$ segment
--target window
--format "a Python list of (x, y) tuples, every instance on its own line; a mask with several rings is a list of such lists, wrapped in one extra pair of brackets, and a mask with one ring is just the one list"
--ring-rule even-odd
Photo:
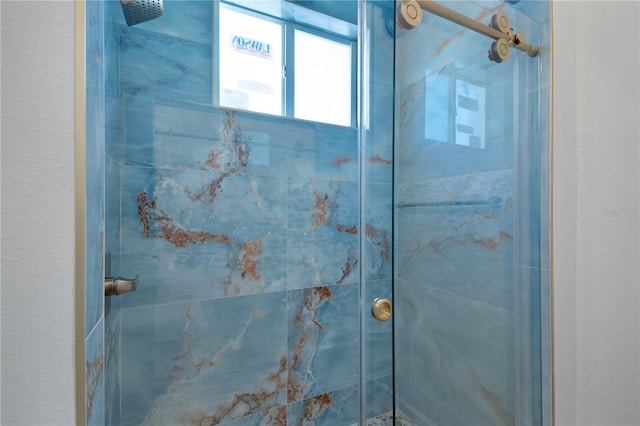
[(214, 101), (221, 106), (346, 126), (355, 126), (355, 41), (350, 39), (301, 24), (247, 10), (227, 3), (215, 2), (219, 6), (215, 10), (216, 15), (214, 33)]
[(351, 45), (336, 41), (295, 29), (295, 72), (294, 101), (294, 117), (299, 118), (336, 124), (347, 126), (351, 125), (352, 94), (351, 81)]
[(283, 42), (282, 25), (274, 22), (234, 10), (222, 3), (219, 9), (220, 18), (217, 35), (219, 56), (218, 61), (219, 90), (218, 97), (220, 105), (272, 114), (281, 114), (283, 109)]

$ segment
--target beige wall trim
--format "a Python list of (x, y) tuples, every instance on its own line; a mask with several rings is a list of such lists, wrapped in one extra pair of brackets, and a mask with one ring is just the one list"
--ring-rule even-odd
[(550, 319), (551, 371), (551, 419), (552, 425), (556, 425), (555, 386), (555, 350), (554, 343), (555, 339), (554, 330), (554, 240), (554, 218), (553, 214), (554, 208), (554, 148), (554, 100), (553, 96), (554, 78), (554, 7), (554, 0), (550, 0), (549, 5), (549, 14), (550, 18), (549, 27), (550, 34), (549, 47), (550, 75), (550, 81), (549, 88), (550, 96), (549, 115), (550, 113), (549, 138), (549, 210), (547, 213), (549, 216), (549, 241), (550, 271), (549, 275), (550, 289)]
[(86, 390), (85, 385), (86, 364), (85, 347), (85, 289), (86, 215), (86, 125), (85, 34), (85, 0), (76, 0), (75, 5), (75, 289), (74, 318), (75, 326), (74, 330), (75, 336), (75, 397), (76, 425), (86, 426), (85, 399)]

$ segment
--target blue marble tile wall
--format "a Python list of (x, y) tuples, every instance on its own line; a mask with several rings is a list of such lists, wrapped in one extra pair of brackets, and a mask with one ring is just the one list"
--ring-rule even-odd
[(105, 227), (104, 215), (105, 125), (104, 42), (104, 2), (87, 2), (85, 11), (86, 37), (85, 49), (86, 109), (86, 203), (85, 300), (85, 411), (87, 424), (92, 425), (104, 424), (105, 400), (104, 315), (103, 266)]
[[(118, 77), (118, 42), (115, 27), (120, 5), (115, 1), (87, 1), (85, 10), (86, 18), (86, 103), (87, 107), (86, 164), (87, 183), (86, 212), (86, 237), (85, 328), (87, 336), (85, 344), (86, 364), (86, 422), (90, 425), (119, 424), (119, 305), (117, 299), (105, 300), (103, 286), (105, 274), (118, 275), (119, 263), (120, 165), (122, 161), (120, 151), (122, 137)], [(105, 257), (112, 261), (105, 264)]]
[[(514, 81), (515, 70), (530, 70), (532, 58), (512, 58), (509, 62), (499, 65), (486, 60), (487, 41), (433, 15), (424, 14), (422, 26), (410, 31), (398, 30), (396, 48), (396, 121), (397, 162), (395, 193), (395, 315), (396, 408), (418, 424), (474, 424), (501, 425), (520, 424), (520, 413), (516, 413), (516, 379), (521, 360), (515, 360), (521, 334), (541, 342), (535, 330), (515, 330), (516, 318), (521, 312), (513, 301), (525, 291), (533, 292), (525, 300), (533, 315), (526, 320), (534, 324), (540, 308), (540, 284), (539, 263), (541, 225), (540, 201), (546, 195), (540, 192), (541, 167), (540, 116), (534, 113), (538, 95), (529, 86), (517, 87)], [(458, 80), (471, 82), (484, 88), (486, 96), (484, 148), (473, 148), (456, 143), (454, 127), (456, 98), (450, 92)], [(487, 20), (491, 15), (509, 6), (500, 2), (443, 2), (446, 6), (479, 20)], [(535, 40), (537, 35), (534, 24), (526, 28), (527, 18), (510, 9), (509, 16)], [(521, 81), (534, 81), (539, 88), (538, 76), (527, 71)], [(540, 353), (534, 342), (528, 343), (533, 358)], [(438, 120), (429, 119), (434, 113), (436, 104), (442, 113)], [(437, 90), (442, 81), (446, 90)], [(537, 392), (533, 384), (529, 391)]]
[[(359, 375), (360, 238), (367, 239), (367, 279), (382, 292), (390, 293), (392, 138), (391, 130), (392, 73), (379, 81), (375, 95), (388, 100), (389, 107), (376, 111), (379, 117), (390, 114), (374, 128), (368, 161), (371, 168), (368, 186), (371, 203), (363, 229), (359, 229), (359, 142), (357, 129), (218, 108), (212, 105), (212, 30), (210, 1), (164, 1), (164, 17), (132, 27), (125, 26), (123, 18), (115, 14), (113, 25), (118, 45), (118, 88), (106, 93), (113, 110), (107, 126), (108, 187), (119, 187), (119, 216), (107, 219), (112, 271), (124, 276), (140, 276), (138, 291), (119, 296), (117, 311), (105, 333), (108, 349), (108, 424), (188, 424), (271, 425), (286, 424), (349, 425), (358, 421)], [(380, 370), (372, 384), (390, 394), (390, 345), (389, 324), (372, 333), (387, 350), (381, 350), (371, 368)], [(391, 408), (390, 398), (371, 406), (372, 412)], [(392, 52), (392, 39), (387, 36), (385, 49)]]

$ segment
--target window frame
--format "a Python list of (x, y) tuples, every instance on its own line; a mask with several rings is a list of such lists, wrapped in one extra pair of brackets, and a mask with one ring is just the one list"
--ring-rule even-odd
[[(282, 29), (282, 94), (282, 105), (280, 117), (298, 119), (294, 115), (295, 108), (294, 101), (295, 95), (294, 91), (295, 83), (295, 30), (300, 31), (335, 42), (349, 46), (351, 54), (351, 90), (350, 97), (351, 101), (350, 116), (350, 127), (357, 128), (357, 40), (311, 26), (253, 10), (231, 2), (219, 0), (213, 0), (212, 39), (212, 71), (213, 106), (224, 108), (236, 108), (221, 105), (220, 100), (220, 38), (218, 33), (219, 29), (220, 9), (221, 4), (236, 12), (275, 23), (280, 25)], [(339, 126), (343, 125), (308, 119), (300, 119), (307, 121)], [(259, 114), (274, 115), (248, 109), (241, 110)]]

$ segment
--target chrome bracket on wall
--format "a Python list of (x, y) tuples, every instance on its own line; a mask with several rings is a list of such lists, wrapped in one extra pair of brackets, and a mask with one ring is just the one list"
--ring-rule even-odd
[(137, 289), (138, 281), (139, 276), (137, 274), (136, 277), (132, 279), (128, 279), (120, 277), (115, 278), (111, 277), (105, 278), (104, 282), (104, 286), (105, 296), (109, 296), (118, 295), (128, 292), (134, 291)]
[(540, 48), (524, 42), (524, 34), (513, 32), (508, 15), (502, 11), (492, 16), (490, 25), (486, 25), (441, 5), (432, 0), (403, 0), (397, 9), (397, 23), (401, 28), (410, 29), (414, 28), (421, 23), (423, 10), (460, 25), (466, 28), (494, 39), (488, 53), (489, 58), (498, 64), (510, 58), (510, 48), (513, 47), (526, 53), (530, 56), (538, 56)]

